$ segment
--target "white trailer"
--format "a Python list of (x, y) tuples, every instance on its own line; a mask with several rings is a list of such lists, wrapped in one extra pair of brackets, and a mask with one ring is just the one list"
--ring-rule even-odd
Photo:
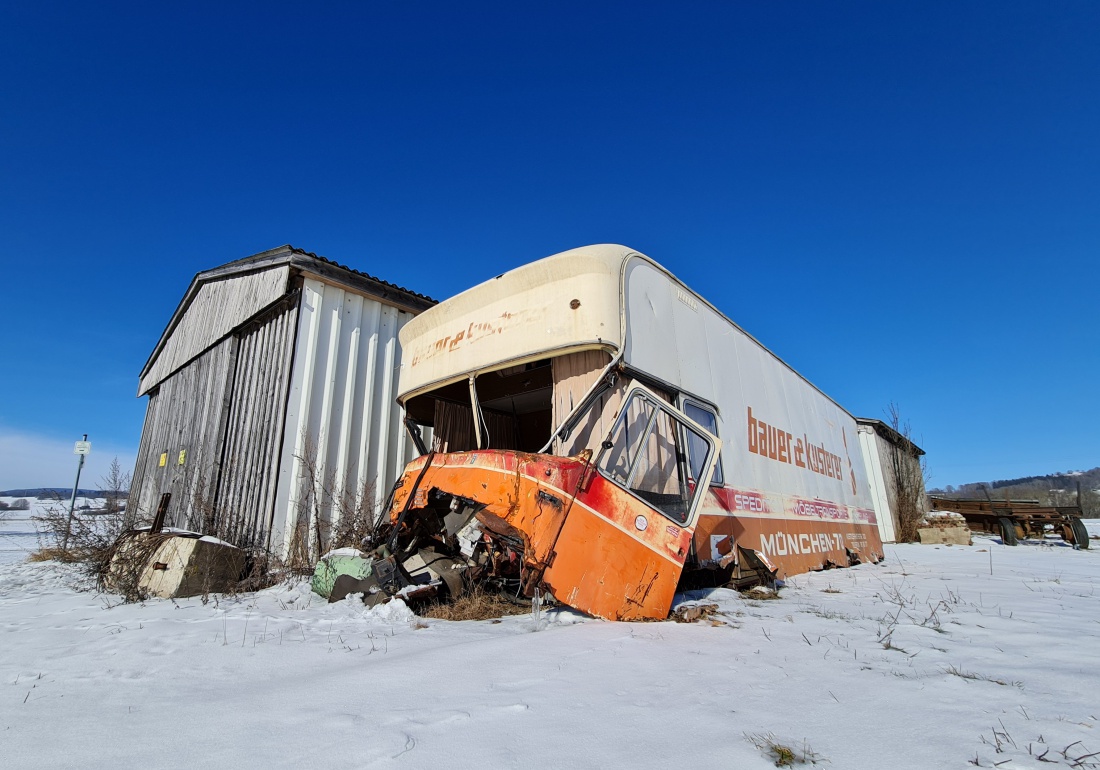
[(507, 532), (522, 565), (514, 579), (529, 596), (537, 587), (582, 610), (608, 618), (664, 617), (685, 566), (695, 579), (718, 583), (755, 580), (882, 558), (882, 550), (855, 418), (652, 259), (621, 245), (597, 245), (571, 250), (509, 271), (411, 318), (401, 332), (403, 355), (397, 394), (411, 425), (432, 426), (432, 450), (408, 465), (393, 497), (391, 515), (399, 530), (444, 509), (476, 511), (482, 533)]

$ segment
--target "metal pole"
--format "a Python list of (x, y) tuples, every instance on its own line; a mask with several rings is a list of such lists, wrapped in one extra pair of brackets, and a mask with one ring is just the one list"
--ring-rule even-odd
[[(78, 467), (69, 509), (68, 516), (62, 550), (67, 551), (68, 544), (71, 532), (71, 524), (75, 505), (75, 501), (78, 493), (79, 483), (81, 472), (85, 459), (85, 454), (79, 454)], [(83, 434), (83, 441), (87, 441), (88, 434)]]

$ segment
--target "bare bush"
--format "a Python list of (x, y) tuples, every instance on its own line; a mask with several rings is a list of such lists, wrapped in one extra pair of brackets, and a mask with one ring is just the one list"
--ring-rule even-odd
[(890, 454), (896, 494), (896, 510), (898, 522), (898, 531), (896, 535), (899, 542), (915, 542), (918, 538), (918, 526), (928, 509), (924, 482), (927, 471), (926, 462), (918, 452), (912, 440), (912, 431), (909, 421), (901, 419), (899, 406), (891, 401), (888, 407), (888, 424), (903, 439), (898, 443), (891, 442)]
[(302, 452), (294, 456), (300, 465), (299, 488), (296, 523), (291, 539), (289, 565), (304, 570), (309, 569), (329, 550), (346, 547), (363, 548), (374, 536), (380, 512), (376, 501), (377, 489), (372, 481), (365, 481), (360, 488), (349, 488), (337, 478), (334, 470), (324, 468), (320, 460), (317, 442), (312, 436), (302, 435)]
[(39, 531), (39, 551), (32, 555), (32, 560), (54, 560), (81, 565), (83, 574), (95, 581), (96, 586), (102, 588), (118, 539), (125, 529), (122, 512), (93, 514), (74, 512), (71, 519), (66, 505), (59, 501), (42, 509), (32, 519), (36, 524)]
[(116, 455), (111, 462), (107, 475), (101, 478), (102, 489), (105, 501), (106, 514), (115, 514), (122, 510), (131, 482), (131, 473), (123, 471)]

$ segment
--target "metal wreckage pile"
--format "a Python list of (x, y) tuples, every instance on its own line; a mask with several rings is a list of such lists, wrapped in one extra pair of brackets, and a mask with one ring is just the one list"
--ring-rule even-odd
[[(549, 559), (540, 560), (536, 554), (549, 552), (517, 525), (541, 523), (535, 530), (540, 534), (559, 533), (568, 511), (568, 503), (545, 489), (536, 489), (525, 502), (523, 477), (535, 466), (540, 466), (544, 478), (564, 469), (587, 470), (573, 475), (578, 483), (594, 472), (589, 451), (574, 459), (518, 453), (460, 453), (448, 455), (431, 452), (409, 467), (395, 486), (388, 508), (390, 519), (378, 527), (369, 543), (358, 574), (337, 574), (328, 597), (330, 602), (344, 600), (348, 595), (361, 594), (369, 607), (398, 597), (414, 608), (433, 603), (451, 601), (478, 590), (521, 606), (556, 601), (542, 581)], [(479, 459), (514, 460), (520, 473), (508, 474), (503, 488), (496, 491), (494, 502), (486, 502), (445, 491), (430, 483), (456, 463), (467, 467), (473, 455), (482, 455)], [(484, 494), (489, 485), (479, 484)]]

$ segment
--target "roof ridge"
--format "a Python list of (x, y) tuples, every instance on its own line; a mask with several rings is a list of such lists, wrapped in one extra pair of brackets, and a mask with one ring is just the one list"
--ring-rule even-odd
[(332, 265), (377, 282), (388, 287), (393, 288), (405, 293), (434, 303), (439, 302), (428, 295), (417, 292), (397, 284), (387, 281), (376, 276), (340, 263), (334, 260), (292, 245), (288, 244), (284, 247), (293, 252)]

